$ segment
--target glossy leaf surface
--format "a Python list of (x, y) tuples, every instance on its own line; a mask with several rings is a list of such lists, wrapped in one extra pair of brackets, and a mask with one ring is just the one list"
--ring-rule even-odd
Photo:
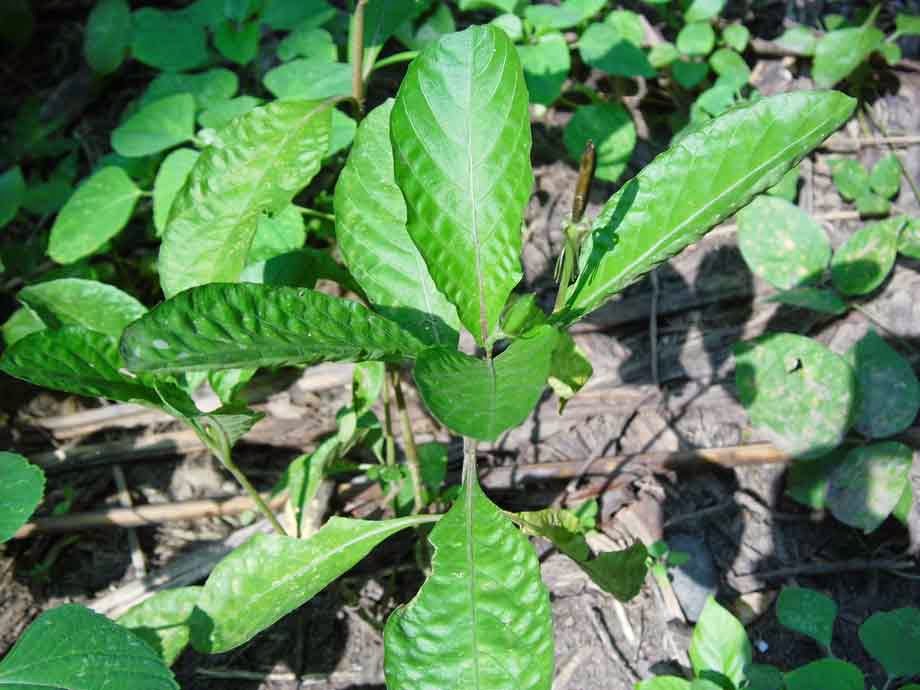
[(592, 237), (583, 249), (578, 281), (570, 288), (565, 310), (557, 319), (568, 324), (591, 311), (658, 264), (699, 239), (705, 232), (749, 202), (754, 196), (777, 183), (787, 170), (849, 118), (856, 101), (842, 94), (797, 92), (765, 98), (746, 106), (737, 107), (685, 136), (680, 142), (654, 160), (636, 177), (627, 183), (610, 199), (593, 225)]
[(202, 591), (202, 587), (183, 587), (158, 592), (118, 617), (117, 622), (149, 645), (168, 666), (172, 665), (189, 643), (190, 636), (189, 619)]
[(408, 232), (424, 258), (435, 284), (455, 306), (465, 326), (483, 346), (491, 337), (508, 296), (520, 278), (521, 222), (533, 181), (530, 159), (531, 138), (527, 91), (516, 50), (504, 32), (493, 26), (474, 26), (430, 44), (412, 64), (401, 85), (390, 118), (396, 180), (406, 200)]
[(45, 480), (43, 472), (37, 467), (29, 463), (26, 458), (16, 453), (0, 451), (0, 544), (11, 538), (22, 525), (26, 523), (41, 500), (44, 492)]
[(287, 100), (320, 100), (325, 98), (346, 96), (350, 94), (351, 86), (351, 68), (345, 63), (331, 63), (322, 58), (312, 58), (310, 59), (296, 59), (274, 68), (266, 73), (263, 81), (266, 88), (277, 98)]
[(17, 295), (18, 300), (28, 306), (47, 325), (52, 328), (71, 325), (78, 326), (118, 338), (126, 326), (146, 312), (146, 307), (133, 297), (114, 286), (91, 280), (75, 278), (63, 278), (34, 284), (23, 288)]
[(415, 357), (424, 346), (395, 324), (371, 312), (358, 303), (311, 290), (251, 284), (211, 284), (187, 291), (159, 305), (125, 331), (120, 345), (128, 367), (137, 372), (173, 373), (199, 370), (311, 364), (323, 361), (397, 360)]
[(236, 119), (220, 132), (219, 141), (203, 151), (174, 202), (159, 255), (159, 271), (164, 292), (168, 298), (187, 288), (205, 283), (238, 280), (260, 215), (280, 211), (315, 175), (328, 148), (331, 115), (327, 105), (296, 101), (274, 103), (255, 109)]
[(279, 212), (271, 216), (263, 215), (258, 219), (257, 228), (247, 255), (247, 264), (267, 260), (294, 251), (303, 247), (307, 233), (302, 214), (294, 205), (289, 205)]
[(909, 447), (897, 442), (883, 442), (855, 448), (848, 452), (843, 462), (835, 467), (830, 476), (827, 495), (827, 504), (836, 518), (846, 524), (868, 533), (880, 526), (896, 507), (909, 481), (909, 474), (914, 455)]
[(689, 650), (689, 655), (695, 674), (699, 675), (705, 671), (715, 671), (727, 677), (737, 687), (744, 678), (744, 668), (752, 662), (752, 648), (744, 628), (737, 619), (710, 597), (706, 602), (694, 629)]
[(402, 326), (426, 345), (456, 347), (460, 325), (455, 308), (435, 286), (424, 260), (408, 233), (405, 201), (394, 179), (392, 146), (390, 142), (389, 123), (393, 102), (389, 100), (369, 113), (359, 128), (355, 142), (335, 189), (336, 236), (343, 256), (351, 272), (377, 311)]

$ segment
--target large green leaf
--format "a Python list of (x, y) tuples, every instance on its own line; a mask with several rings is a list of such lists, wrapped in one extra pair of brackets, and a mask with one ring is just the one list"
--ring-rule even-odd
[(48, 249), (49, 256), (58, 263), (71, 263), (93, 253), (121, 231), (130, 218), (141, 192), (127, 174), (119, 167), (110, 166), (101, 169), (84, 182), (70, 198), (61, 210), (52, 226)]
[(351, 94), (351, 68), (346, 64), (328, 61), (322, 58), (296, 59), (274, 68), (266, 73), (263, 81), (266, 88), (279, 99), (317, 100), (326, 98), (345, 96)]
[(433, 415), (455, 433), (483, 440), (494, 440), (503, 432), (521, 423), (533, 409), (546, 385), (558, 332), (550, 326), (541, 326), (529, 334), (514, 341), (507, 350), (491, 361), (469, 356), (449, 348), (433, 348), (423, 351), (416, 362), (414, 376), (423, 400)]
[(69, 325), (79, 326), (118, 338), (126, 326), (146, 312), (146, 308), (132, 296), (113, 286), (96, 281), (77, 278), (63, 278), (39, 283), (23, 288), (18, 294), (19, 301), (28, 306), (47, 325), (52, 328)]
[(607, 202), (601, 215), (594, 222), (592, 235), (581, 254), (580, 276), (569, 290), (566, 308), (557, 319), (566, 324), (579, 319), (663, 261), (699, 239), (707, 231), (739, 209), (759, 193), (776, 184), (785, 172), (846, 120), (854, 109), (856, 101), (840, 93), (795, 92), (770, 97), (733, 109), (686, 135), (680, 142), (659, 156)]
[(360, 126), (352, 150), (335, 188), (336, 237), (343, 256), (351, 272), (377, 311), (398, 323), (424, 343), (437, 346), (456, 347), (460, 325), (455, 309), (434, 284), (423, 259), (406, 230), (406, 204), (394, 178), (392, 147), (390, 143), (389, 124), (393, 101), (389, 100), (369, 113)]
[(457, 309), (461, 321), (482, 346), (489, 342), (509, 293), (520, 279), (521, 223), (533, 180), (530, 158), (531, 138), (527, 91), (516, 50), (504, 32), (493, 26), (474, 26), (462, 32), (448, 35), (429, 45), (413, 63), (401, 85), (391, 115), (391, 136), (394, 152), (396, 180), (407, 202), (409, 233), (425, 259), (435, 283)]
[(655, 71), (644, 52), (634, 44), (614, 25), (606, 22), (597, 22), (589, 26), (579, 40), (578, 47), (583, 60), (588, 64), (612, 76), (632, 77), (655, 77)]
[(156, 654), (145, 642), (114, 622), (79, 605), (67, 604), (45, 612), (30, 625), (0, 664), (0, 686), (26, 690), (40, 690), (44, 688), (66, 688), (76, 690), (180, 690), (172, 674)]
[(387, 537), (405, 528), (435, 521), (440, 517), (428, 515), (381, 521), (369, 521), (332, 517), (311, 539), (303, 540), (277, 535), (257, 535), (223, 559), (213, 570), (205, 585), (191, 619), (192, 643), (197, 650), (209, 653), (223, 652), (243, 644), (288, 613), (299, 607), (352, 567)]
[(302, 214), (295, 206), (289, 205), (279, 212), (271, 216), (265, 215), (259, 218), (256, 232), (253, 238), (247, 257), (247, 264), (265, 261), (297, 250), (303, 247), (307, 232)]
[(153, 390), (119, 372), (123, 366), (118, 351), (118, 341), (113, 337), (74, 326), (70, 326), (56, 330), (44, 330), (33, 333), (19, 340), (5, 352), (0, 362), (0, 371), (38, 386), (90, 397), (104, 397), (125, 402), (159, 405), (159, 399)]
[(205, 283), (237, 280), (243, 268), (260, 214), (279, 212), (315, 175), (327, 150), (331, 123), (330, 106), (324, 104), (289, 100), (257, 108), (234, 120), (220, 132), (219, 140), (203, 151), (173, 204), (159, 257), (159, 271), (164, 292), (168, 298), (187, 288)]
[(112, 148), (118, 153), (126, 157), (140, 157), (154, 154), (189, 140), (194, 137), (196, 104), (194, 96), (187, 93), (181, 93), (152, 102), (130, 117), (112, 132), (111, 139)]
[(391, 615), (384, 630), (384, 668), (388, 690), (443, 690), (448, 687), (469, 690), (550, 690), (553, 676), (553, 640), (551, 611), (548, 593), (541, 579), (537, 557), (527, 538), (515, 528), (509, 519), (484, 495), (474, 476), (466, 478), (461, 496), (428, 537), (435, 550), (431, 573), (414, 599)]
[(745, 676), (743, 669), (752, 662), (752, 648), (742, 624), (730, 613), (716, 602), (712, 596), (708, 598), (693, 631), (689, 654), (694, 672), (698, 675), (705, 671), (714, 671), (728, 677), (737, 688)]
[(920, 674), (920, 656), (916, 653), (920, 645), (920, 608), (906, 607), (887, 612), (876, 612), (861, 625), (858, 632), (861, 641), (868, 652), (881, 663), (887, 674), (893, 678), (906, 678)]
[(817, 43), (815, 47), (812, 76), (817, 86), (825, 88), (830, 87), (848, 76), (884, 42), (884, 33), (869, 22), (862, 26), (843, 28), (824, 35)]
[(171, 666), (188, 644), (190, 636), (189, 619), (202, 591), (202, 587), (184, 587), (161, 591), (133, 607), (119, 617), (117, 622), (145, 641), (150, 647), (156, 651), (166, 664)]
[(16, 453), (0, 451), (0, 544), (11, 538), (16, 532), (29, 518), (42, 499), (45, 483), (44, 474), (39, 468), (29, 463), (26, 458)]
[(88, 17), (84, 34), (84, 55), (91, 68), (99, 74), (108, 74), (118, 69), (124, 59), (131, 36), (131, 13), (127, 0), (99, 0)]
[(138, 372), (174, 373), (186, 371), (318, 363), (322, 361), (396, 360), (415, 357), (424, 345), (393, 323), (371, 312), (358, 303), (308, 289), (248, 284), (211, 284), (186, 291), (156, 307), (126, 330), (120, 345), (129, 369)]

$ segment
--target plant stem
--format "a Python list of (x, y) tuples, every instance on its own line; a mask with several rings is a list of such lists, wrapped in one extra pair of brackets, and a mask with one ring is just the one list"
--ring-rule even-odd
[(560, 311), (564, 305), (569, 285), (572, 279), (580, 241), (578, 226), (583, 217), (593, 180), (596, 162), (595, 147), (592, 140), (588, 140), (580, 161), (579, 175), (573, 200), (571, 222), (564, 227), (565, 243), (563, 249), (561, 270), (559, 275), (558, 288), (553, 313)]
[(462, 484), (466, 485), (470, 482), (478, 481), (476, 447), (476, 440), (463, 436), (463, 449)]
[(400, 420), (407, 466), (413, 490), (413, 497), (414, 501), (413, 514), (420, 513), (424, 508), (424, 501), (422, 489), (422, 484), (418, 454), (410, 419), (402, 391), (399, 370), (394, 368), (390, 373), (390, 380), (395, 396), (396, 404)]
[(394, 54), (380, 60), (373, 65), (372, 70), (375, 70), (392, 65), (413, 60), (419, 53), (419, 51), (406, 51)]
[(295, 207), (302, 215), (314, 217), (332, 222), (335, 222), (335, 215), (327, 213), (306, 207), (294, 205)]
[(352, 96), (355, 102), (356, 112), (356, 117), (359, 121), (363, 117), (365, 100), (363, 73), (364, 49), (365, 9), (368, 0), (357, 0), (353, 19), (351, 39), (352, 43)]
[(395, 445), (391, 413), (390, 388), (385, 382), (383, 389), (384, 427), (385, 449), (385, 461), (387, 466), (391, 466), (395, 465)]

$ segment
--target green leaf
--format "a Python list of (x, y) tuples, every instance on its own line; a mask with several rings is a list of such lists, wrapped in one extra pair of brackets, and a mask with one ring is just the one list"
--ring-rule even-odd
[(705, 671), (715, 671), (729, 678), (736, 687), (744, 678), (744, 669), (752, 662), (752, 649), (743, 625), (733, 616), (710, 596), (707, 600), (694, 629), (689, 650), (689, 655), (694, 672), (698, 675)]
[(530, 102), (545, 105), (552, 105), (561, 95), (562, 87), (568, 75), (571, 63), (568, 45), (561, 33), (549, 33), (538, 38), (537, 43), (517, 46), (517, 50), (524, 72), (525, 80), (530, 97)]
[(206, 283), (237, 280), (245, 264), (247, 252), (261, 215), (281, 211), (315, 175), (328, 148), (331, 118), (329, 105), (298, 101), (273, 103), (253, 110), (234, 120), (220, 132), (219, 140), (203, 151), (174, 202), (159, 255), (159, 271), (164, 293), (169, 297), (190, 287)]
[(859, 638), (870, 655), (880, 662), (888, 675), (893, 678), (905, 678), (920, 674), (920, 657), (915, 653), (920, 646), (920, 608), (906, 607), (887, 612), (876, 612), (859, 627)]
[(164, 159), (159, 168), (155, 180), (153, 190), (153, 218), (157, 236), (162, 235), (166, 228), (173, 203), (180, 190), (185, 183), (200, 154), (196, 150), (182, 148), (172, 152)]
[(836, 518), (846, 524), (868, 533), (876, 529), (894, 510), (908, 482), (913, 456), (911, 449), (898, 442), (884, 442), (855, 448), (849, 451), (841, 464), (835, 467), (830, 476), (827, 498), (827, 504)]
[(546, 31), (559, 30), (573, 27), (589, 19), (603, 9), (606, 3), (604, 0), (565, 0), (558, 5), (534, 4), (526, 7), (524, 11), (524, 17), (540, 31)]
[(435, 417), (455, 433), (483, 440), (495, 440), (501, 433), (521, 423), (537, 403), (548, 379), (553, 350), (559, 333), (550, 326), (541, 326), (530, 334), (515, 340), (505, 352), (489, 362), (448, 348), (431, 348), (418, 355), (414, 374), (422, 399)]
[(878, 51), (883, 57), (889, 66), (894, 66), (899, 62), (900, 62), (903, 56), (900, 46), (895, 43), (886, 41), (879, 44)]
[(11, 347), (17, 341), (34, 332), (42, 330), (47, 327), (36, 314), (25, 307), (16, 310), (0, 328), (5, 343), (7, 347)]
[(778, 668), (770, 665), (754, 663), (748, 666), (745, 670), (745, 674), (747, 678), (747, 683), (746, 690), (785, 690), (785, 682), (783, 674)]
[(737, 91), (747, 84), (751, 75), (751, 71), (744, 59), (738, 52), (727, 48), (721, 48), (712, 54), (709, 59), (710, 65), (715, 73), (720, 77), (720, 81)]
[(435, 284), (457, 308), (460, 320), (482, 346), (488, 344), (504, 304), (520, 278), (521, 224), (533, 181), (530, 159), (531, 137), (527, 92), (516, 50), (504, 32), (492, 26), (474, 26), (429, 45), (411, 65), (399, 89), (390, 121), (396, 180), (407, 202), (407, 230), (424, 258)]
[(309, 514), (308, 509), (315, 497), (326, 474), (326, 470), (329, 465), (340, 458), (343, 452), (343, 441), (337, 436), (330, 436), (319, 445), (313, 452), (299, 456), (290, 463), (285, 474), (285, 480), (289, 493), (289, 503), (296, 531), (294, 536), (301, 538), (304, 530), (304, 518)]
[(333, 109), (329, 146), (326, 156), (327, 158), (344, 149), (351, 145), (356, 134), (357, 124), (354, 120), (337, 109)]
[(745, 261), (754, 273), (779, 289), (789, 289), (803, 284), (821, 281), (831, 257), (831, 246), (824, 229), (807, 214), (791, 203), (777, 197), (759, 196), (738, 214), (738, 244)]
[(680, 57), (680, 53), (672, 43), (665, 41), (653, 45), (648, 55), (648, 59), (651, 65), (655, 69), (660, 69), (671, 64)]
[(912, 486), (909, 481), (905, 486), (904, 491), (899, 499), (897, 504), (893, 510), (891, 515), (906, 527), (910, 526), (910, 515), (913, 509), (914, 499)]
[(912, 36), (920, 35), (920, 16), (904, 13), (898, 13), (895, 18), (896, 30), (898, 34)]
[(225, 557), (214, 569), (205, 584), (191, 619), (191, 641), (196, 650), (206, 653), (222, 653), (243, 644), (284, 616), (302, 605), (351, 568), (387, 537), (405, 528), (435, 521), (440, 517), (427, 515), (381, 521), (355, 520), (334, 516), (310, 539), (302, 540), (276, 535), (257, 535)]
[(318, 100), (351, 95), (351, 68), (345, 63), (330, 63), (323, 59), (313, 59), (296, 59), (269, 70), (263, 80), (265, 87), (277, 98), (285, 100)]
[(801, 25), (797, 25), (784, 31), (775, 41), (779, 46), (794, 53), (805, 56), (810, 56), (814, 54), (817, 39), (811, 29)]
[(767, 190), (766, 193), (772, 196), (776, 196), (784, 199), (790, 202), (795, 202), (798, 195), (799, 167), (797, 166), (792, 168), (781, 178), (780, 182)]
[(208, 61), (205, 30), (203, 26), (190, 22), (179, 12), (167, 12), (148, 7), (143, 7), (132, 14), (133, 24), (132, 52), (134, 57), (145, 64), (166, 71), (180, 71), (197, 68)]
[(390, 118), (394, 101), (388, 100), (371, 112), (359, 127), (353, 147), (335, 189), (336, 237), (343, 256), (351, 272), (377, 311), (400, 325), (426, 345), (456, 347), (460, 325), (455, 308), (435, 286), (424, 261), (406, 229), (407, 214), (405, 201), (395, 179), (393, 169), (393, 151), (390, 141)]
[(879, 47), (884, 39), (883, 32), (871, 24), (858, 27), (843, 28), (826, 34), (815, 45), (812, 77), (817, 85), (822, 88), (828, 88), (847, 77)]
[(898, 244), (898, 251), (905, 256), (916, 259), (920, 259), (920, 219), (916, 218), (907, 218), (906, 223), (900, 234)]
[(691, 683), (683, 678), (672, 676), (659, 676), (640, 682), (635, 686), (635, 690), (692, 690)]
[(19, 166), (15, 166), (0, 175), (0, 230), (16, 217), (26, 192), (26, 186)]
[(769, 301), (810, 309), (817, 312), (834, 315), (841, 315), (849, 309), (848, 304), (832, 290), (805, 286), (792, 288), (778, 293), (770, 297)]
[(242, 96), (216, 103), (198, 115), (198, 122), (203, 127), (220, 129), (228, 125), (232, 120), (249, 112), (263, 103), (260, 99), (249, 96)]
[(79, 605), (67, 604), (44, 612), (29, 626), (0, 664), (0, 686), (31, 690), (65, 687), (78, 690), (180, 690), (170, 671), (147, 644), (114, 622)]
[(872, 190), (883, 197), (888, 198), (893, 198), (897, 195), (900, 188), (902, 169), (900, 162), (896, 155), (892, 153), (881, 158), (873, 167), (869, 176), (869, 180)]
[(160, 399), (153, 390), (119, 372), (123, 365), (118, 353), (118, 343), (115, 338), (74, 326), (53, 330), (44, 330), (33, 333), (19, 340), (5, 352), (0, 362), (0, 371), (38, 386), (89, 397), (103, 397), (124, 402), (132, 402), (160, 407)]
[(548, 383), (559, 398), (559, 405), (560, 413), (569, 399), (573, 397), (588, 381), (593, 373), (593, 368), (583, 351), (579, 348), (570, 334), (566, 331), (560, 333), (560, 337), (553, 353), (548, 379)]
[(870, 293), (881, 285), (887, 277), (893, 267), (897, 252), (899, 231), (907, 221), (903, 216), (888, 219), (868, 225), (857, 231), (835, 252), (831, 262), (831, 276), (835, 288), (845, 295), (864, 295)]
[(580, 38), (577, 45), (584, 62), (612, 76), (633, 77), (654, 77), (656, 73), (644, 52), (624, 37), (616, 27), (607, 22), (598, 22), (590, 25)]
[(717, 16), (722, 10), (725, 4), (725, 0), (692, 0), (684, 13), (684, 20), (689, 23), (709, 20)]
[(855, 201), (860, 216), (865, 217), (883, 216), (889, 213), (890, 209), (890, 202), (884, 198), (871, 192), (867, 191), (858, 196)]
[(193, 95), (198, 109), (208, 108), (234, 97), (239, 87), (239, 79), (235, 73), (225, 68), (217, 68), (194, 74), (174, 73), (163, 73), (154, 78), (142, 95), (139, 104), (141, 108), (167, 97), (185, 93)]
[(240, 281), (261, 284), (313, 288), (319, 279), (332, 280), (357, 293), (360, 289), (346, 269), (337, 263), (330, 255), (328, 251), (309, 248), (303, 248), (262, 261), (248, 265), (240, 275)]
[(852, 664), (836, 659), (822, 659), (808, 664), (792, 671), (785, 675), (786, 690), (814, 690), (818, 688), (832, 688), (836, 690), (864, 690), (865, 684), (862, 672)]
[(17, 295), (18, 300), (27, 306), (50, 328), (73, 325), (118, 338), (126, 326), (146, 312), (146, 308), (132, 296), (111, 285), (95, 281), (76, 278), (63, 278), (39, 283), (23, 288)]
[(521, 40), (524, 34), (523, 22), (517, 15), (508, 13), (500, 15), (492, 19), (489, 23), (503, 30), (513, 42), (517, 42)]
[(672, 63), (671, 68), (674, 79), (680, 86), (686, 89), (692, 89), (701, 83), (705, 78), (709, 72), (709, 65), (705, 62), (695, 62), (684, 60), (679, 60)]
[(840, 93), (795, 92), (769, 97), (735, 108), (686, 135), (679, 143), (658, 157), (611, 198), (592, 225), (592, 233), (582, 251), (578, 280), (568, 291), (566, 309), (555, 320), (568, 324), (582, 317), (660, 263), (702, 237), (705, 232), (741, 208), (759, 193), (776, 184), (788, 169), (850, 117), (856, 101)]
[(841, 196), (848, 201), (852, 201), (869, 189), (870, 182), (868, 173), (859, 161), (853, 158), (833, 158), (828, 161), (831, 171), (833, 181)]
[(834, 622), (837, 615), (837, 606), (833, 599), (818, 591), (796, 587), (783, 587), (776, 605), (777, 619), (785, 627), (813, 639), (829, 651), (831, 647)]
[(111, 137), (112, 148), (121, 155), (128, 157), (139, 157), (154, 154), (194, 138), (196, 104), (193, 95), (182, 93), (156, 101), (146, 106), (130, 117), (112, 132)]
[(636, 144), (636, 129), (629, 112), (619, 103), (603, 103), (579, 107), (564, 129), (563, 137), (569, 156), (576, 161), (580, 160), (588, 140), (594, 141), (596, 149), (596, 165), (595, 174), (597, 178), (613, 182), (619, 178), (626, 168)]
[(739, 53), (743, 53), (746, 48), (750, 37), (750, 31), (742, 24), (737, 23), (726, 26), (722, 31), (722, 39), (725, 44)]
[(547, 690), (553, 682), (553, 646), (552, 619), (548, 592), (541, 579), (538, 559), (528, 540), (483, 493), (474, 475), (465, 480), (462, 495), (430, 534), (429, 540), (434, 548), (431, 573), (411, 602), (396, 610), (388, 620), (384, 631), (386, 684), (389, 690), (462, 687), (469, 690), (497, 690), (504, 687), (519, 690)]
[(260, 25), (258, 21), (251, 21), (238, 24), (235, 20), (228, 20), (217, 27), (214, 33), (214, 42), (217, 49), (224, 58), (240, 65), (246, 65), (253, 61), (258, 54), (260, 34)]
[(786, 479), (786, 495), (803, 505), (816, 510), (824, 510), (826, 506), (826, 498), (830, 475), (834, 468), (841, 463), (849, 449), (847, 444), (836, 448), (829, 453), (816, 459), (793, 462), (789, 468)]
[(291, 30), (305, 24), (314, 27), (322, 26), (335, 17), (338, 11), (325, 0), (265, 0), (261, 17), (263, 22), (275, 30)]
[(500, 327), (503, 335), (508, 337), (515, 338), (547, 322), (547, 315), (536, 301), (536, 296), (533, 292), (525, 294), (513, 294), (503, 312), (500, 322)]
[(306, 239), (306, 230), (302, 216), (299, 210), (293, 205), (289, 205), (273, 216), (263, 216), (259, 218), (256, 231), (247, 256), (247, 264), (263, 261), (302, 248)]
[(605, 22), (610, 24), (615, 27), (623, 38), (638, 47), (641, 47), (645, 40), (645, 31), (641, 15), (631, 11), (619, 9), (611, 12), (604, 18)]
[(299, 57), (309, 59), (322, 59), (332, 63), (337, 62), (338, 52), (330, 32), (307, 25), (296, 29), (283, 39), (278, 46), (277, 53), (280, 60), (288, 61)]
[(846, 355), (849, 362), (856, 372), (859, 388), (859, 401), (855, 424), (857, 431), (869, 438), (884, 438), (902, 432), (910, 426), (920, 409), (920, 384), (909, 362), (871, 329)]
[(26, 458), (16, 453), (0, 451), (0, 543), (10, 540), (22, 525), (26, 523), (42, 499), (46, 480), (41, 469), (29, 463)]
[(704, 56), (709, 54), (715, 45), (715, 33), (711, 25), (707, 22), (698, 22), (694, 23), (689, 23), (681, 29), (677, 36), (676, 45), (679, 51), (685, 55), (696, 56)]
[(130, 40), (132, 27), (130, 8), (126, 0), (98, 0), (88, 17), (84, 33), (83, 51), (87, 62), (94, 71), (100, 74), (109, 74), (117, 70), (124, 60)]
[(786, 333), (771, 333), (735, 346), (736, 369), (735, 380), (741, 404), (747, 409), (753, 425), (767, 432), (774, 443), (792, 455), (803, 457), (817, 457), (835, 448), (842, 440), (850, 424), (857, 397), (857, 384), (854, 372), (844, 359), (817, 342), (802, 336)]
[(391, 322), (373, 313), (355, 302), (304, 289), (248, 284), (211, 284), (186, 291), (159, 305), (129, 327), (122, 336), (121, 349), (129, 368), (137, 372), (174, 373), (199, 370), (311, 364), (323, 361), (398, 360), (417, 356), (423, 345)]
[(458, 6), (461, 11), (470, 11), (478, 9), (493, 8), (501, 12), (510, 13), (514, 11), (520, 0), (458, 0)]
[[(432, 0), (370, 0), (365, 11), (364, 50), (363, 75), (368, 76), (385, 43), (403, 23), (416, 17), (427, 9)], [(349, 54), (349, 62), (353, 58)]]
[(124, 171), (117, 167), (105, 167), (95, 173), (84, 182), (70, 198), (61, 210), (52, 226), (48, 249), (49, 256), (58, 263), (65, 264), (72, 263), (97, 251), (110, 239), (119, 233), (131, 217), (137, 200), (141, 192)]
[(118, 617), (117, 622), (149, 645), (160, 657), (167, 666), (171, 666), (189, 643), (190, 632), (189, 619), (202, 591), (202, 587), (183, 587), (158, 592)]

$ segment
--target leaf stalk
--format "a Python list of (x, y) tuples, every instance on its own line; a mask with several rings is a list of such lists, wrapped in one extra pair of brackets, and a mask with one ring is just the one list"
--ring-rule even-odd
[(414, 505), (412, 514), (419, 514), (424, 508), (425, 502), (423, 496), (419, 458), (410, 419), (402, 390), (399, 369), (392, 369), (390, 373), (390, 380), (393, 390), (400, 421), (407, 467), (412, 485)]

